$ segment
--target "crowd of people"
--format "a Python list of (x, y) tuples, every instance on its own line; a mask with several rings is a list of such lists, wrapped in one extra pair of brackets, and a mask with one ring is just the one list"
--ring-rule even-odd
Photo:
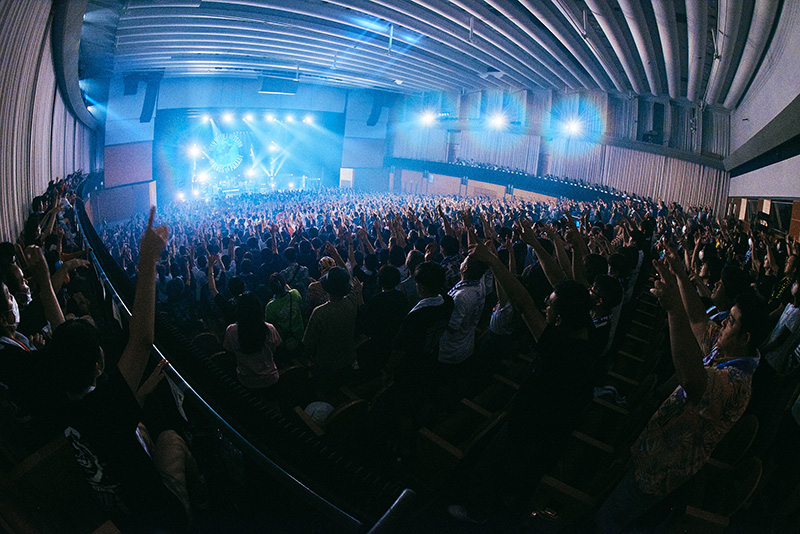
[[(164, 311), (189, 337), (210, 332), (235, 359), (235, 373), (241, 385), (284, 410), (281, 371), (301, 365), (312, 373), (310, 400), (330, 404), (342, 386), (377, 377), (385, 378), (381, 441), (392, 457), (413, 464), (416, 430), (444, 419), (460, 399), (480, 391), (513, 354), (535, 352), (536, 356), (509, 407), (506, 420), (477, 463), (460, 505), (449, 508), (455, 519), (472, 521), (509, 511), (509, 503), (521, 502), (555, 463), (610, 366), (622, 307), (633, 298), (640, 272), (656, 271), (653, 293), (667, 314), (673, 375), (660, 389), (668, 393), (631, 449), (630, 469), (592, 519), (598, 532), (618, 532), (690, 480), (746, 409), (759, 416), (763, 430), (755, 446), (762, 452), (800, 437), (800, 407), (795, 421), (777, 409), (796, 398), (800, 360), (800, 242), (766, 227), (714, 217), (709, 209), (643, 200), (533, 202), (520, 198), (451, 197), (327, 190), (286, 192), (178, 202), (122, 222), (99, 225), (98, 232), (111, 255), (137, 286), (127, 342), (114, 344), (116, 327), (97, 310), (97, 293), (75, 223), (75, 176), (56, 182), (32, 203), (32, 212), (17, 243), (0, 243), (3, 300), (0, 366), (6, 436), (18, 436), (20, 449), (37, 447), (58, 428), (68, 437), (91, 485), (103, 504), (134, 526), (142, 518), (175, 528), (185, 527), (204, 494), (202, 477), (184, 439), (173, 428), (151, 433), (142, 422), (144, 401), (160, 387), (164, 362), (150, 363), (154, 315)], [(311, 414), (324, 426), (325, 409)]]

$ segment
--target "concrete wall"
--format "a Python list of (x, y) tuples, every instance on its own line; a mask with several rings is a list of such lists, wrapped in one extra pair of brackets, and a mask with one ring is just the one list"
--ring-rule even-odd
[(793, 100), (800, 94), (800, 69), (797, 64), (800, 51), (800, 32), (796, 31), (800, 23), (800, 2), (784, 2), (779, 22), (764, 58), (754, 79), (738, 107), (731, 115), (731, 153), (739, 148), (772, 120)]
[(730, 182), (730, 197), (800, 199), (800, 156), (796, 156), (733, 178)]

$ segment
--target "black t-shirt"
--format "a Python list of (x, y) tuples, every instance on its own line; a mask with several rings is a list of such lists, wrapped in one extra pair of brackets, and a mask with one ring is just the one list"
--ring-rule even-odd
[(79, 400), (68, 402), (66, 410), (66, 435), (72, 446), (77, 461), (83, 470), (85, 477), (99, 502), (105, 508), (141, 522), (172, 522), (183, 513), (175, 505), (176, 499), (164, 486), (150, 458), (142, 446), (136, 434), (137, 427), (140, 421), (141, 409), (125, 381), (117, 371), (100, 377), (95, 389)]
[(396, 349), (405, 353), (405, 358), (402, 365), (395, 374), (395, 381), (399, 383), (404, 381), (417, 382), (422, 375), (429, 374), (438, 360), (439, 341), (448, 324), (453, 311), (454, 303), (451, 296), (444, 294), (442, 304), (431, 306), (423, 306), (413, 310), (407, 314), (395, 339), (395, 345)]
[(236, 302), (234, 298), (230, 299), (227, 299), (219, 293), (214, 298), (215, 303), (222, 313), (223, 319), (227, 326), (236, 322), (237, 318)]
[(394, 290), (382, 292), (375, 296), (371, 300), (360, 307), (358, 315), (358, 330), (369, 336), (376, 343), (385, 345), (385, 349), (390, 349), (393, 341), (407, 312), (406, 296), (400, 291), (395, 289)]
[(546, 449), (566, 438), (576, 425), (580, 416), (591, 401), (593, 394), (593, 379), (597, 370), (600, 347), (592, 341), (567, 337), (556, 327), (548, 326), (544, 331), (536, 347), (540, 360), (536, 368), (523, 381), (508, 414), (508, 430), (511, 438), (530, 445), (534, 449)]

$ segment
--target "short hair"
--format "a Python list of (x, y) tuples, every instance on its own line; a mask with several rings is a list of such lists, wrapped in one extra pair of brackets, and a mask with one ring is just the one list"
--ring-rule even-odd
[(380, 269), (378, 277), (381, 288), (385, 290), (394, 288), (401, 282), (401, 275), (399, 269), (393, 265), (387, 264)]
[(416, 283), (424, 287), (429, 293), (440, 293), (444, 286), (446, 278), (446, 270), (439, 264), (434, 262), (426, 261), (418, 266), (415, 271), (415, 279)]
[(373, 271), (377, 269), (379, 265), (378, 254), (370, 253), (364, 257), (364, 266), (368, 269)]
[(287, 285), (285, 277), (282, 273), (273, 273), (269, 279), (269, 287), (270, 291), (274, 297), (279, 297), (287, 292), (286, 285)]
[(238, 296), (242, 294), (245, 290), (245, 285), (242, 279), (238, 277), (231, 277), (228, 281), (227, 285), (228, 289), (233, 296)]
[(590, 312), (591, 306), (591, 300), (589, 294), (588, 289), (580, 283), (574, 280), (566, 279), (558, 283), (553, 290), (556, 296), (555, 300), (551, 305), (555, 313), (560, 317), (562, 326), (571, 329), (579, 329), (588, 326), (591, 320)]
[(615, 278), (606, 274), (600, 274), (595, 277), (593, 284), (596, 288), (598, 296), (602, 299), (604, 304), (610, 308), (614, 308), (622, 302), (623, 294), (623, 289), (619, 281)]
[(13, 295), (11, 291), (5, 283), (0, 279), (0, 307), (2, 307), (0, 314), (4, 314), (11, 310), (7, 306), (8, 300), (5, 298), (6, 292), (13, 297)]
[(449, 235), (445, 235), (441, 241), (441, 246), (442, 250), (445, 255), (450, 256), (457, 254), (459, 250), (459, 243), (457, 238), (453, 236)]
[(293, 263), (296, 261), (297, 255), (297, 250), (293, 247), (288, 247), (284, 250), (283, 255), (284, 257), (288, 262)]
[(16, 250), (14, 244), (10, 242), (0, 242), (0, 265), (9, 264), (14, 262), (16, 257)]
[(62, 323), (55, 331), (51, 340), (47, 346), (57, 370), (54, 374), (64, 390), (69, 393), (80, 393), (92, 384), (98, 363), (102, 362), (102, 352), (97, 329), (88, 321), (84, 319), (74, 319)]
[(484, 274), (488, 268), (488, 264), (476, 259), (471, 255), (466, 258), (466, 269), (464, 273), (464, 278), (471, 280), (477, 280), (481, 278)]
[(414, 249), (407, 254), (405, 264), (409, 272), (413, 273), (416, 269), (424, 260), (424, 255), (421, 251)]
[(389, 249), (389, 254), (388, 263), (396, 267), (399, 267), (405, 264), (405, 260), (406, 260), (403, 248), (396, 246), (391, 246)]
[(599, 274), (608, 274), (608, 262), (605, 257), (599, 254), (589, 254), (584, 257), (584, 269), (587, 281), (594, 281)]
[(767, 304), (761, 297), (752, 290), (748, 290), (739, 294), (735, 299), (735, 305), (738, 309), (741, 315), (740, 328), (741, 333), (746, 332), (750, 334), (749, 347), (755, 348), (761, 345), (766, 339), (772, 328), (769, 320)]

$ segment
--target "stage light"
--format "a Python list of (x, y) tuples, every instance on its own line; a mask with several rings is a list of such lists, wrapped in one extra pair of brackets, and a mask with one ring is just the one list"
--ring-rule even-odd
[(255, 171), (253, 168), (246, 170), (246, 175), (249, 177), (251, 177), (255, 175)]
[(200, 195), (200, 191), (198, 189), (194, 189), (192, 192), (194, 197), (199, 197)]
[(575, 119), (565, 122), (563, 126), (564, 132), (568, 135), (574, 136), (582, 134), (583, 127), (580, 121)]
[(208, 123), (211, 119), (209, 115), (203, 115), (202, 119), (203, 123)]
[(431, 111), (426, 111), (421, 114), (420, 118), (420, 122), (425, 126), (429, 126), (433, 125), (436, 119), (436, 114)]
[(268, 149), (270, 152), (274, 152), (278, 150), (278, 146), (273, 143), (275, 142), (272, 142), (268, 147)]
[(200, 156), (202, 152), (200, 147), (197, 144), (193, 145), (188, 149), (188, 153), (190, 157), (195, 158), (196, 158)]
[(246, 121), (253, 121), (254, 118), (252, 114), (251, 113), (247, 113), (249, 114), (244, 115), (243, 120)]
[(285, 118), (286, 122), (292, 123), (293, 121), (294, 123), (294, 116), (291, 114), (287, 114)]
[(197, 176), (199, 182), (203, 182), (203, 183), (207, 181), (209, 177), (207, 173), (205, 172), (200, 172)]
[(313, 116), (309, 115), (306, 115), (303, 119), (302, 123), (303, 122), (309, 124), (313, 124), (314, 121)]
[(266, 113), (268, 114), (265, 114), (265, 120), (267, 120), (269, 122), (273, 122), (276, 120), (274, 115), (270, 113)]
[(176, 196), (177, 200), (181, 201), (185, 200), (185, 195), (183, 192), (179, 192)]
[(294, 184), (293, 182), (289, 182), (288, 185), (289, 189), (293, 189), (294, 188)]
[(507, 125), (508, 121), (506, 116), (502, 113), (496, 113), (490, 117), (489, 123), (492, 128), (499, 129), (503, 128)]
[(234, 117), (232, 113), (225, 113), (222, 118), (223, 118), (223, 122), (228, 123), (232, 123), (234, 119)]

